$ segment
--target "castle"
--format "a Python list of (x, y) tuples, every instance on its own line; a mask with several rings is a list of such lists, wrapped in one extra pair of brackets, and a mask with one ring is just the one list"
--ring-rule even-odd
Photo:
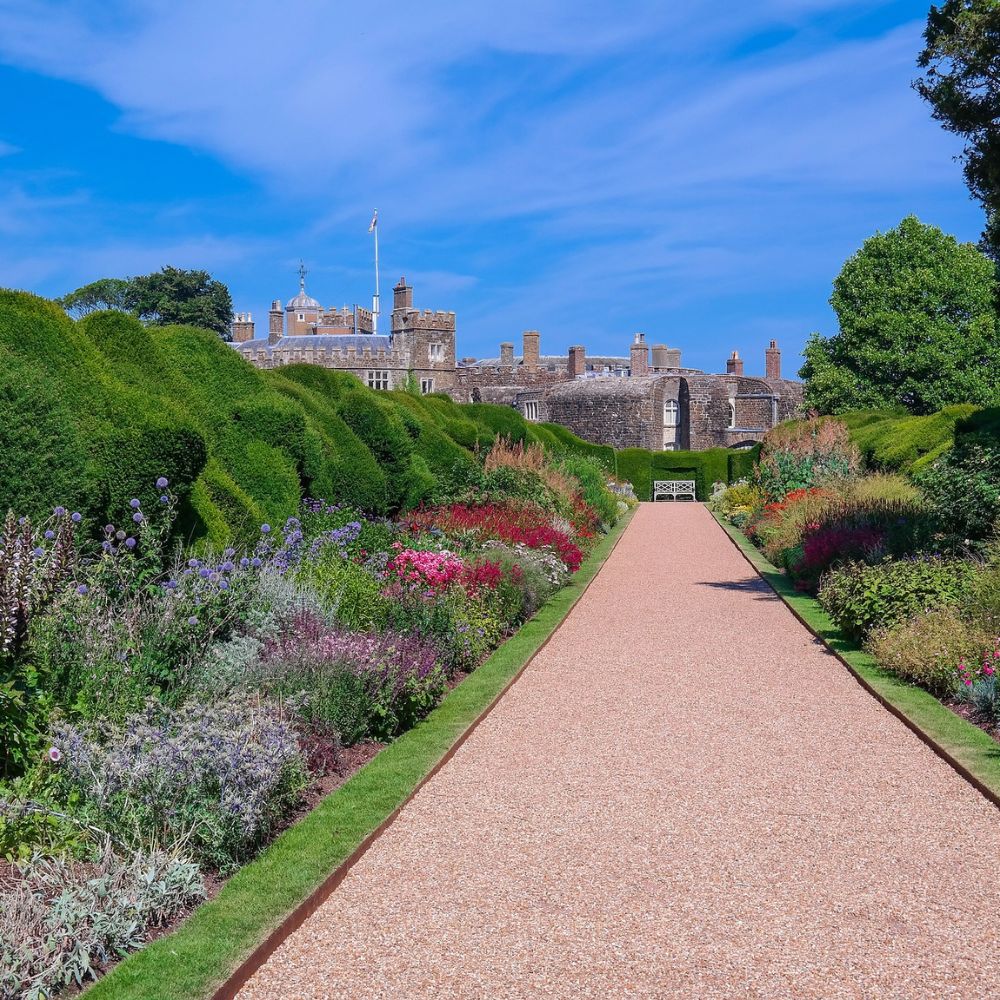
[(400, 388), (415, 378), (422, 393), (443, 392), (460, 402), (489, 402), (516, 407), (528, 420), (558, 422), (586, 440), (619, 448), (638, 447), (654, 450), (700, 450), (712, 447), (751, 447), (774, 425), (799, 413), (802, 399), (801, 383), (781, 377), (781, 353), (774, 340), (765, 352), (765, 376), (745, 376), (743, 359), (733, 350), (723, 375), (682, 367), (681, 351), (658, 344), (649, 346), (643, 333), (635, 334), (627, 356), (588, 356), (583, 346), (572, 346), (565, 356), (541, 355), (539, 331), (525, 331), (519, 357), (512, 342), (501, 343), (499, 357), (482, 360), (467, 357), (456, 360), (456, 313), (414, 309), (412, 288), (402, 277), (394, 289), (389, 334), (376, 334), (374, 314), (358, 307), (326, 308), (305, 292), (305, 270), (300, 270), (300, 291), (284, 306), (276, 299), (270, 308), (267, 338), (256, 338), (254, 321), (249, 314), (237, 313), (232, 326), (233, 348), (261, 369), (305, 362), (351, 372), (373, 390)]

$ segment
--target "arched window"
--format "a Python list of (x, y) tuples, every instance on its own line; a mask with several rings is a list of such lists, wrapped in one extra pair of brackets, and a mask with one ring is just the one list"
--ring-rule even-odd
[(664, 426), (669, 427), (675, 427), (679, 425), (679, 403), (675, 400), (669, 400), (664, 403)]
[(729, 406), (729, 428), (736, 428), (736, 407), (734, 401), (730, 399)]

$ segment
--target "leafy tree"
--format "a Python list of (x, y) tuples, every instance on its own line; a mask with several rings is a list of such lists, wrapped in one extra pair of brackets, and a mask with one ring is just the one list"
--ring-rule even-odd
[(84, 286), (56, 300), (59, 305), (78, 318), (98, 310), (117, 310), (130, 313), (153, 325), (181, 324), (212, 330), (225, 340), (231, 338), (232, 300), (227, 286), (211, 277), (207, 271), (165, 267), (159, 272), (131, 278), (104, 278)]
[(966, 143), (962, 156), (966, 181), (972, 194), (986, 208), (987, 226), (983, 238), (984, 247), (994, 259), (1000, 259), (1000, 84), (1000, 0), (948, 0), (940, 6), (931, 6), (924, 35), (925, 46), (917, 61), (925, 74), (914, 83), (915, 89), (932, 107), (934, 116), (947, 130), (963, 137)]
[(805, 403), (823, 413), (839, 413), (854, 409), (882, 409), (902, 407), (916, 414), (930, 413), (957, 402), (986, 406), (1000, 404), (1000, 344), (993, 305), (995, 288), (994, 266), (972, 244), (961, 244), (954, 238), (910, 215), (895, 229), (872, 236), (845, 264), (835, 282), (831, 303), (839, 319), (840, 332), (829, 338), (814, 334), (807, 344), (800, 376), (805, 380)]
[(136, 308), (136, 295), (133, 279), (104, 278), (85, 285), (56, 300), (58, 304), (77, 318), (98, 310), (115, 310), (127, 312), (134, 312)]
[(226, 285), (212, 278), (207, 271), (164, 267), (160, 272), (133, 278), (132, 283), (135, 292), (136, 310), (140, 318), (156, 325), (182, 324), (212, 330), (228, 341), (233, 312), (231, 296)]

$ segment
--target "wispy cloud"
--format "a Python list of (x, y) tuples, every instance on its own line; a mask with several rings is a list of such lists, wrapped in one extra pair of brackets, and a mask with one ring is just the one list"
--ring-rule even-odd
[[(202, 254), (201, 264), (228, 265), (257, 309), (282, 288), (262, 269), (284, 267), (305, 247), (323, 248), (313, 276), (357, 288), (369, 282), (357, 259), (370, 206), (378, 204), (385, 222), (388, 266), (419, 264), (427, 304), (458, 309), (469, 338), (491, 341), (525, 326), (547, 325), (560, 344), (585, 338), (604, 351), (633, 329), (663, 324), (662, 339), (694, 339), (714, 351), (720, 325), (751, 331), (763, 316), (780, 326), (783, 296), (795, 321), (826, 322), (826, 289), (836, 265), (868, 232), (951, 187), (962, 197), (953, 141), (939, 130), (909, 87), (922, 24), (888, 16), (880, 28), (850, 26), (899, 6), (886, 0), (765, 0), (721, 10), (708, 0), (673, 5), (657, 0), (507, 0), (500, 13), (495, 5), (428, 0), (374, 13), (370, 3), (294, 0), (280, 5), (232, 0), (107, 0), (0, 0), (0, 60), (91, 88), (118, 109), (117, 130), (202, 151), (259, 185), (261, 205), (289, 220), (257, 239), (227, 239), (223, 221), (210, 227), (182, 205), (162, 210), (146, 240), (109, 233), (93, 262), (135, 273), (160, 254)], [(40, 222), (46, 206), (0, 196), (0, 231), (24, 233)]]

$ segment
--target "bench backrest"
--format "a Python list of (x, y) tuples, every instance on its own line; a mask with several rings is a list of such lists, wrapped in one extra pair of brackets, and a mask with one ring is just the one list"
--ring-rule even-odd
[(692, 500), (696, 500), (696, 484), (694, 480), (661, 480), (653, 482), (653, 491), (652, 500), (656, 500), (661, 496), (676, 499), (683, 497), (688, 497)]

